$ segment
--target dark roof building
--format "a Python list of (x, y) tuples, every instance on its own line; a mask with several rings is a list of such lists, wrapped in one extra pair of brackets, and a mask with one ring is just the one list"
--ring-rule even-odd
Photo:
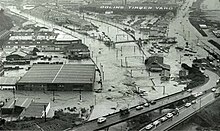
[(186, 79), (188, 74), (188, 71), (186, 70), (180, 70), (179, 73), (179, 78), (182, 79)]
[(86, 45), (81, 43), (76, 43), (78, 44), (72, 44), (64, 48), (66, 49), (64, 51), (66, 55), (69, 59), (80, 59), (89, 58), (90, 56), (90, 51)]
[(170, 69), (170, 65), (164, 64), (163, 61), (164, 60), (163, 57), (157, 56), (153, 56), (149, 57), (149, 58), (145, 60), (145, 63), (147, 70), (154, 71), (171, 70)]
[(3, 106), (1, 110), (2, 110), (2, 114), (13, 114), (11, 113), (20, 114), (24, 109), (28, 108), (32, 101), (32, 99), (24, 98), (17, 98), (15, 99), (16, 100), (12, 99), (6, 102), (4, 106)]
[(73, 64), (53, 65), (48, 65), (42, 64), (44, 65), (34, 65), (18, 82), (17, 86), (17, 90), (48, 90), (52, 91), (57, 90), (63, 91), (76, 90), (93, 90), (93, 88), (95, 80), (95, 65), (93, 64)]
[(17, 50), (12, 52), (8, 55), (6, 56), (6, 60), (11, 60), (9, 61), (18, 60), (30, 60), (32, 56), (32, 51), (26, 51), (20, 48), (18, 49)]

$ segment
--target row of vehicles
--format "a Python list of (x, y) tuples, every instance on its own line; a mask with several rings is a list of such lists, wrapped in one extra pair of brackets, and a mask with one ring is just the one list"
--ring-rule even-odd
[(168, 120), (173, 118), (174, 116), (179, 114), (179, 109), (177, 108), (173, 110), (173, 111), (168, 113), (162, 117), (149, 124), (140, 130), (141, 131), (146, 131), (150, 130), (154, 127), (158, 126), (159, 124), (164, 122)]
[[(146, 103), (136, 106), (136, 110), (141, 110), (145, 107), (150, 107), (148, 106), (156, 104), (156, 101), (155, 101), (151, 100), (153, 101), (147, 102)], [(120, 109), (119, 112), (121, 117), (125, 116), (130, 114), (129, 108), (125, 107), (124, 107)], [(103, 117), (99, 117), (97, 120), (97, 123), (100, 124), (106, 122), (107, 118), (102, 116)]]
[[(153, 128), (158, 126), (159, 124), (164, 122), (168, 120), (168, 119), (172, 119), (174, 116), (179, 114), (179, 109), (177, 108), (175, 109), (171, 112), (170, 112), (158, 119), (149, 124), (140, 130), (141, 131), (147, 131), (152, 129)], [(195, 99), (189, 102), (185, 103), (184, 107), (187, 108), (191, 106), (192, 105), (197, 103), (197, 102)], [(197, 98), (203, 95), (205, 93), (201, 92), (194, 92), (196, 93), (191, 93), (194, 98)], [(212, 92), (216, 92), (217, 89), (214, 87), (211, 89)], [(190, 90), (187, 90), (187, 92), (192, 92), (191, 88)]]

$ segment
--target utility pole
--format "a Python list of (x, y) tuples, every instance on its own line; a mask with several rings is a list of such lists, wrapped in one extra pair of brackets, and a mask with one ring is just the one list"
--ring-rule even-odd
[(81, 87), (79, 92), (80, 102), (82, 101), (82, 98)]
[(163, 86), (163, 95), (165, 95), (165, 86)]
[(96, 104), (96, 94), (95, 96), (95, 106)]
[(46, 121), (46, 105), (44, 105), (44, 113), (45, 123)]
[(53, 89), (53, 99), (52, 99), (54, 103), (55, 99), (55, 94)]

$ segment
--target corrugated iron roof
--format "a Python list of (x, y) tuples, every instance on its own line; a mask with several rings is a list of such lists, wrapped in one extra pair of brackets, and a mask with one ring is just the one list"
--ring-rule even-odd
[(26, 108), (31, 104), (32, 100), (33, 99), (25, 98), (16, 98), (15, 100), (13, 99), (9, 100), (11, 101), (6, 102), (4, 106), (1, 108), (5, 108), (10, 109), (14, 108), (14, 105), (20, 107)]
[(15, 86), (19, 78), (17, 77), (0, 77), (0, 86)]
[(92, 83), (94, 82), (95, 74), (95, 65), (93, 64), (73, 64), (55, 65), (46, 65), (42, 64), (42, 65), (37, 64), (39, 65), (34, 65), (24, 76), (18, 83), (61, 83)]
[(25, 116), (26, 117), (42, 117), (43, 116), (44, 108), (45, 104), (47, 107), (49, 103), (31, 103), (29, 107), (26, 109), (24, 113), (19, 116), (23, 117)]

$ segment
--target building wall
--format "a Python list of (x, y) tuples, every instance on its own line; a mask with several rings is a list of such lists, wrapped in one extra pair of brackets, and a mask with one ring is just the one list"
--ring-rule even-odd
[(16, 89), (18, 90), (35, 91), (68, 91), (81, 90), (85, 90), (92, 91), (94, 87), (94, 84), (88, 84), (82, 83), (76, 84), (72, 83), (68, 84), (55, 84), (51, 83), (49, 84), (45, 84), (41, 83), (43, 84), (29, 83), (18, 83)]

